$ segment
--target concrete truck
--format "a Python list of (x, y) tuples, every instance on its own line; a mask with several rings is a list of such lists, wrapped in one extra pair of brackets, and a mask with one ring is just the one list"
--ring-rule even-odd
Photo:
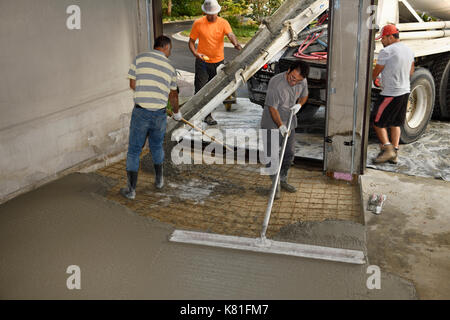
[[(387, 23), (395, 23), (400, 32), (400, 39), (414, 51), (416, 69), (411, 79), (411, 90), (408, 106), (406, 120), (402, 128), (401, 141), (406, 144), (417, 140), (425, 130), (433, 114), (436, 119), (450, 119), (450, 85), (449, 81), (450, 65), (450, 0), (431, 1), (421, 0), (378, 0), (378, 5), (367, 9), (373, 11), (373, 20), (367, 22), (368, 27), (374, 27), (379, 29)], [(287, 70), (292, 63), (299, 59), (306, 61), (310, 66), (310, 73), (308, 77), (308, 84), (310, 93), (308, 102), (299, 113), (298, 118), (302, 121), (313, 116), (321, 106), (326, 106), (327, 64), (326, 54), (327, 50), (327, 11), (313, 20), (309, 26), (301, 31), (298, 36), (298, 41), (285, 47), (247, 81), (250, 100), (263, 106), (268, 83), (271, 77), (280, 72)], [(424, 22), (418, 12), (425, 12), (439, 21)], [(377, 98), (381, 90), (374, 84), (372, 92), (372, 105)], [(382, 48), (381, 41), (376, 41), (374, 56), (376, 63), (377, 56)]]

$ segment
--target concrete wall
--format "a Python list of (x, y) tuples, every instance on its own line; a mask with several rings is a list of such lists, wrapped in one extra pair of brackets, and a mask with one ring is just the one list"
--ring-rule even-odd
[[(325, 144), (325, 169), (329, 172), (340, 172), (358, 174), (365, 169), (365, 143), (367, 139), (367, 124), (370, 98), (369, 89), (371, 82), (371, 74), (373, 50), (372, 30), (367, 27), (367, 22), (370, 17), (367, 8), (372, 4), (372, 0), (361, 0), (361, 19), (359, 28), (359, 1), (342, 1), (334, 0), (329, 2), (334, 9), (331, 19), (328, 66), (329, 78), (326, 116), (327, 120), (326, 135), (333, 141)], [(353, 128), (355, 132), (355, 148), (352, 173), (352, 147), (346, 143), (353, 141)], [(358, 41), (360, 45), (360, 50), (358, 78), (356, 80)], [(354, 127), (354, 110), (356, 110), (356, 121)], [(357, 95), (356, 102), (354, 94), (356, 90)], [(358, 29), (360, 29), (359, 40), (358, 37)]]
[[(140, 49), (147, 45), (138, 39), (146, 39), (146, 26), (139, 19), (142, 1), (136, 0), (0, 0), (0, 71), (0, 202), (54, 178), (66, 170), (96, 160), (101, 160), (125, 150), (127, 142), (129, 119), (132, 106), (132, 95), (126, 77), (130, 62)], [(69, 30), (65, 24), (70, 15), (65, 12), (69, 5), (78, 5), (81, 9), (81, 30)]]

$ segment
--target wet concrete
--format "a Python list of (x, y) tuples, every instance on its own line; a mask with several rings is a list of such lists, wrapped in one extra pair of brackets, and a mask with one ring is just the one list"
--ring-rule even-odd
[[(138, 215), (124, 207), (106, 200), (103, 195), (113, 182), (91, 174), (73, 174), (10, 201), (0, 206), (0, 298), (9, 299), (205, 299), (330, 299), (410, 299), (415, 297), (415, 289), (410, 283), (384, 272), (381, 275), (381, 290), (367, 290), (367, 265), (362, 266), (248, 252), (180, 244), (168, 242), (168, 237), (173, 228)], [(67, 290), (66, 285), (68, 265), (78, 265), (81, 269), (81, 290)]]
[(410, 280), (415, 284), (420, 299), (450, 299), (450, 210), (450, 189), (449, 182), (434, 179), (414, 177), (369, 169), (367, 173), (361, 177), (361, 188), (363, 195), (363, 201), (366, 205), (371, 193), (384, 194), (388, 197), (380, 215), (375, 215), (364, 206), (367, 229), (369, 260), (383, 269)]
[(327, 221), (315, 222), (300, 222), (281, 228), (280, 232), (273, 238), (277, 240), (314, 245), (355, 250), (360, 250), (367, 254), (365, 225), (350, 221), (345, 221), (325, 220)]
[[(125, 206), (143, 216), (148, 216), (180, 229), (249, 237), (259, 237), (268, 200), (271, 183), (268, 177), (260, 174), (261, 165), (226, 165), (216, 164), (190, 165), (177, 176), (166, 177), (166, 184), (162, 191), (154, 188), (154, 174), (140, 170), (136, 199), (130, 201), (119, 194), (120, 187), (126, 186), (126, 178), (124, 174), (126, 167), (125, 161), (121, 161), (96, 171), (96, 173), (105, 177), (117, 180), (117, 184), (108, 191), (107, 198)], [(323, 174), (320, 168), (297, 164), (289, 170), (289, 183), (299, 190), (295, 193), (282, 192), (280, 200), (275, 202), (272, 208), (271, 220), (266, 234), (270, 239), (279, 232), (281, 228), (299, 222), (316, 222), (328, 220), (349, 221), (363, 223), (359, 188), (344, 181), (332, 180)]]

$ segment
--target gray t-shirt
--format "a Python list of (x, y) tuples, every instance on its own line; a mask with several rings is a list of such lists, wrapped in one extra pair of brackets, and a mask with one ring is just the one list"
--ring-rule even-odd
[[(269, 82), (265, 100), (265, 105), (261, 121), (261, 128), (266, 129), (278, 129), (278, 127), (272, 118), (269, 110), (269, 106), (274, 108), (279, 112), (281, 120), (286, 127), (288, 126), (287, 121), (289, 120), (290, 108), (295, 104), (296, 104), (299, 98), (308, 96), (308, 86), (306, 78), (294, 86), (292, 88), (287, 81), (286, 76), (287, 72), (283, 72), (273, 76)], [(292, 128), (297, 128), (297, 117), (293, 117)]]
[(410, 92), (410, 72), (412, 64), (414, 60), (414, 55), (413, 51), (401, 42), (396, 42), (382, 49), (379, 54), (377, 64), (385, 66), (381, 74), (381, 83), (383, 90), (380, 95), (396, 97)]

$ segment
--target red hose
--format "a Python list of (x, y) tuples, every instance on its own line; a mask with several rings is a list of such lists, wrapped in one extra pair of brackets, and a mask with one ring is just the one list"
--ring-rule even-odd
[[(295, 57), (301, 58), (309, 60), (326, 60), (327, 58), (327, 52), (312, 52), (311, 54), (307, 54), (303, 53), (306, 49), (322, 35), (323, 31), (319, 34), (315, 33), (316, 34), (308, 35), (308, 36), (303, 42), (300, 46), (297, 53), (293, 53)], [(321, 25), (325, 22), (328, 17), (328, 13), (320, 18), (317, 25)]]

